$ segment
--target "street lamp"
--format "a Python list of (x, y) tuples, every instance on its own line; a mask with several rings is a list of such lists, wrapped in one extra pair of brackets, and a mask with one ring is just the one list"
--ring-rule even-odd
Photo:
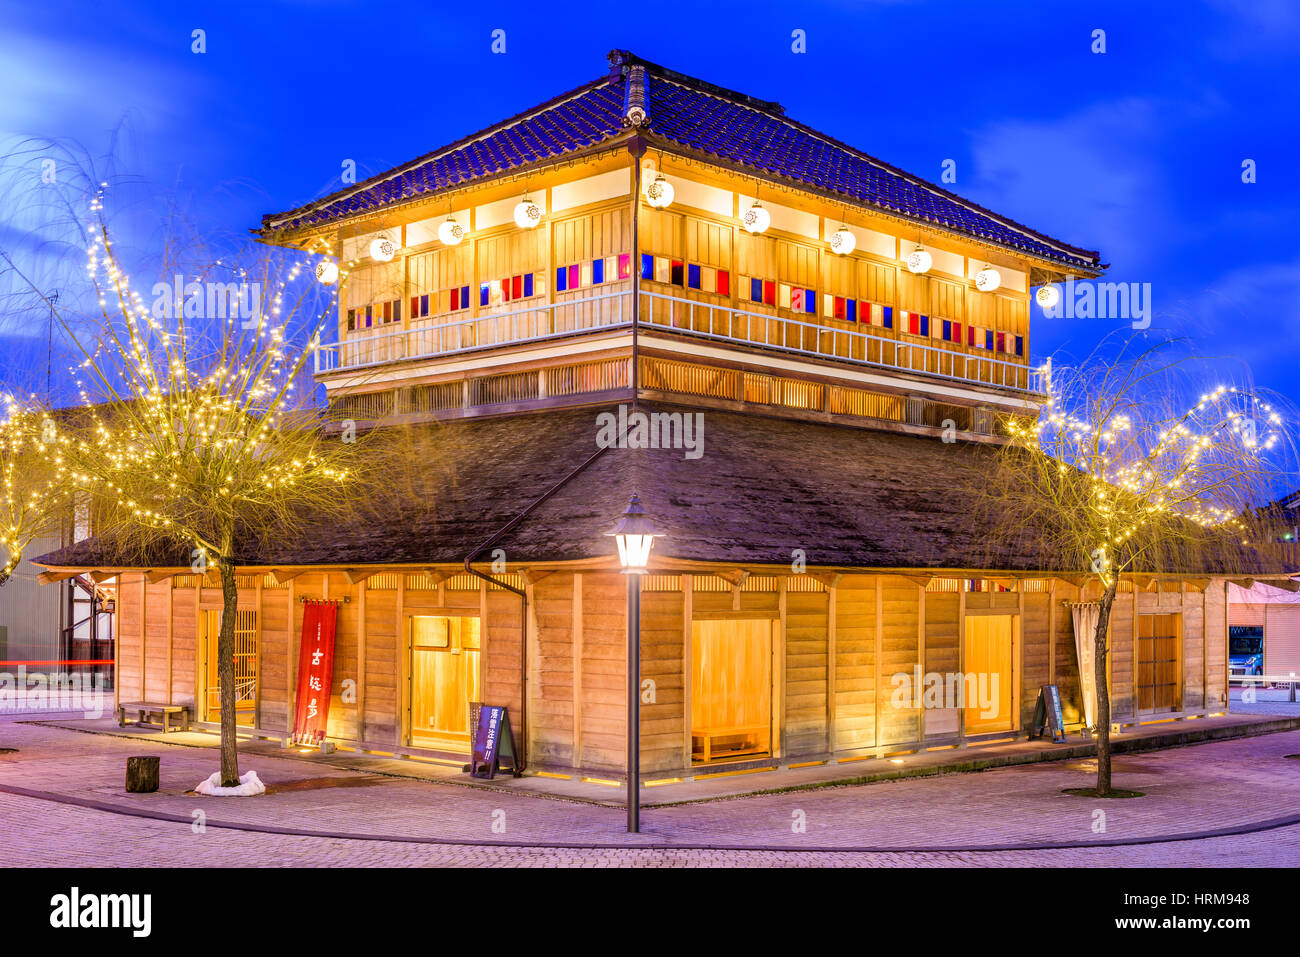
[(620, 564), (628, 577), (628, 626), (627, 649), (628, 698), (627, 775), (627, 829), (629, 833), (639, 833), (639, 796), (640, 778), (639, 755), (640, 651), (640, 576), (646, 574), (648, 558), (655, 538), (661, 536), (634, 493), (621, 519), (610, 535), (617, 540)]

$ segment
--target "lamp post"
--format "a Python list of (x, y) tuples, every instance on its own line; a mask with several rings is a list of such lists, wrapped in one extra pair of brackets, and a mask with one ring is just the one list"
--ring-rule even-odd
[(639, 794), (640, 778), (639, 755), (640, 649), (640, 594), (641, 576), (646, 574), (648, 558), (655, 538), (661, 536), (634, 493), (617, 526), (608, 534), (616, 539), (620, 562), (624, 574), (628, 576), (627, 694), (627, 829), (629, 833), (639, 833)]

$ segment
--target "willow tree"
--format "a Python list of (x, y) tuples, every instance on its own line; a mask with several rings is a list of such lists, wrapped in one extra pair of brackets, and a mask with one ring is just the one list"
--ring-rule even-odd
[(11, 396), (0, 397), (4, 409), (0, 421), (0, 544), (4, 549), (3, 562), (0, 566), (0, 587), (9, 581), (35, 538), (60, 530), (62, 521), (70, 507), (70, 494), (59, 476), (61, 465), (57, 451), (57, 433), (47, 412), (34, 404), (25, 403)]
[[(329, 429), (325, 410), (315, 407), (307, 364), (332, 313), (333, 299), (320, 308), (320, 289), (298, 262), (268, 250), (191, 271), (179, 282), (164, 265), (165, 281), (152, 286), (148, 301), (132, 287), (103, 217), (102, 192), (88, 206), (87, 274), (100, 315), (69, 317), (48, 301), (81, 362), (76, 373), (83, 406), (77, 428), (61, 430), (56, 443), (65, 485), (93, 495), (100, 526), (95, 530), (108, 552), (143, 567), (188, 564), (195, 572), (219, 576), (223, 599), (217, 650), (221, 738), (221, 785), (238, 785), (234, 640), (239, 562), (347, 513), (365, 463), (353, 431)], [(307, 346), (295, 350), (285, 340), (291, 327)]]
[(1009, 440), (987, 487), (1009, 539), (1054, 557), (1063, 569), (1097, 582), (1101, 592), (1094, 644), (1096, 687), (1097, 795), (1112, 795), (1109, 690), (1105, 679), (1109, 621), (1122, 575), (1166, 572), (1230, 574), (1264, 570), (1260, 554), (1250, 546), (1256, 531), (1248, 526), (1252, 506), (1267, 501), (1290, 443), (1285, 441), (1281, 417), (1270, 404), (1248, 390), (1221, 385), (1204, 392), (1189, 388), (1200, 363), (1189, 359), (1169, 360), (1169, 343), (1136, 351), (1130, 342), (1110, 362), (1095, 358), (1079, 369), (1054, 370), (1049, 397), (1034, 422), (1008, 421)]

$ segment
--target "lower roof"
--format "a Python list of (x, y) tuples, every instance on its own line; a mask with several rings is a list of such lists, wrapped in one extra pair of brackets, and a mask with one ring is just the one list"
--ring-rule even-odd
[[(310, 523), (304, 533), (268, 542), (248, 542), (238, 550), (237, 564), (247, 566), (456, 564), (548, 493), (552, 493), (497, 542), (511, 565), (613, 557), (616, 548), (608, 535), (635, 491), (664, 536), (655, 543), (655, 556), (690, 561), (787, 566), (801, 554), (811, 567), (901, 569), (959, 569), (1068, 573), (1078, 565), (1049, 552), (1031, 528), (1012, 541), (1000, 533), (973, 493), (989, 474), (998, 446), (765, 417), (760, 415), (641, 403), (644, 413), (700, 416), (702, 448), (697, 458), (690, 450), (609, 448), (574, 476), (572, 471), (596, 452), (601, 415), (617, 415), (619, 406), (558, 410), (450, 423), (430, 423), (388, 430), (373, 441), (401, 445), (403, 468), (392, 468), (365, 493), (350, 520)], [(187, 567), (189, 546), (165, 549), (148, 563), (116, 553), (110, 533), (38, 557), (36, 563), (59, 568)]]

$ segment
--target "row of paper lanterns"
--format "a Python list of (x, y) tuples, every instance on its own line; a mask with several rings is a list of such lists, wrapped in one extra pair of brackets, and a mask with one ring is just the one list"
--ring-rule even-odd
[[(676, 193), (671, 183), (660, 172), (645, 190), (647, 203), (653, 208), (666, 210), (672, 203)], [(532, 229), (541, 223), (542, 213), (540, 206), (526, 195), (513, 209), (513, 219), (519, 228)], [(770, 213), (755, 199), (752, 205), (741, 217), (741, 225), (750, 233), (756, 235), (766, 232), (771, 222)], [(856, 237), (845, 223), (829, 236), (829, 245), (832, 252), (841, 256), (851, 254), (856, 247)], [(381, 235), (370, 242), (368, 250), (372, 261), (389, 262), (396, 256), (397, 245), (391, 238)], [(914, 274), (925, 274), (933, 267), (933, 257), (919, 243), (906, 260), (907, 269)], [(437, 229), (438, 239), (445, 245), (457, 245), (464, 239), (465, 229), (450, 216)], [(992, 266), (986, 265), (975, 274), (976, 289), (990, 293), (1000, 287), (1000, 273)], [(339, 272), (337, 263), (326, 260), (316, 265), (317, 280), (327, 285), (336, 282)], [(1039, 289), (1037, 299), (1044, 308), (1051, 308), (1059, 298), (1059, 292), (1051, 285)], [(1048, 303), (1044, 299), (1044, 294), (1055, 295)]]
[[(513, 219), (520, 228), (531, 229), (541, 223), (542, 213), (539, 205), (526, 194), (522, 200), (514, 206)], [(389, 262), (395, 257), (398, 247), (397, 242), (385, 235), (381, 235), (371, 241), (368, 248), (370, 258), (377, 262)], [(465, 237), (465, 229), (450, 214), (438, 227), (437, 234), (439, 241), (445, 245), (452, 246), (459, 244)], [(316, 266), (316, 277), (321, 283), (329, 285), (337, 281), (339, 273), (338, 264), (326, 259)]]
[[(671, 205), (675, 194), (673, 186), (660, 172), (646, 189), (647, 204), (657, 209), (664, 209)], [(750, 233), (755, 235), (764, 233), (770, 225), (771, 220), (769, 212), (755, 199), (752, 205), (741, 217), (741, 225)], [(845, 223), (829, 236), (829, 246), (834, 255), (847, 256), (855, 250), (857, 241), (855, 235)], [(933, 264), (933, 256), (919, 244), (906, 260), (907, 269), (914, 274), (928, 273)], [(1001, 280), (1000, 273), (990, 265), (985, 265), (975, 276), (976, 287), (981, 291), (991, 292), (1000, 287)]]

